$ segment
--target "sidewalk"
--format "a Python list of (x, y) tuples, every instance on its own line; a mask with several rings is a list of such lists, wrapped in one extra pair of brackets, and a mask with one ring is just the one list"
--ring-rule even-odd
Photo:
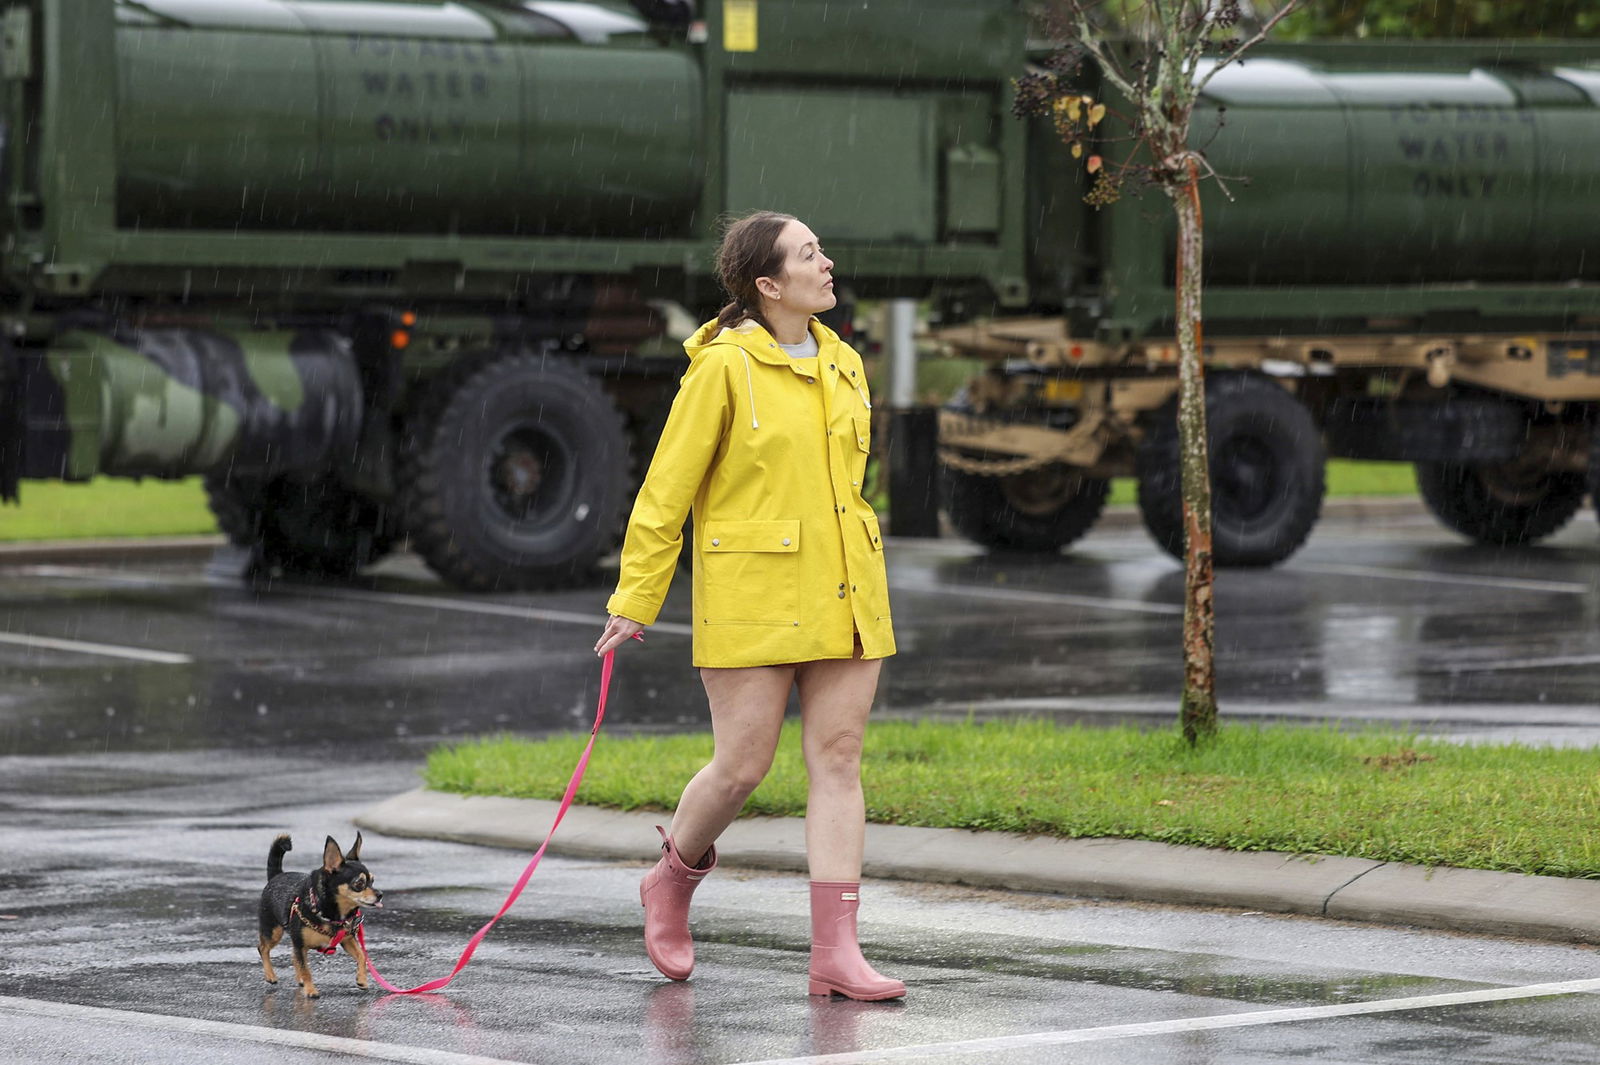
[[(1600, 943), (1600, 881), (1417, 866), (1338, 857), (1309, 858), (1269, 852), (1233, 852), (1131, 840), (1093, 839), (1068, 840), (960, 830), (867, 825), (865, 876), (963, 885), (1083, 897), (1275, 912), (1572, 942)], [(354, 819), (362, 830), (398, 836), (428, 838), (535, 851), (559, 808), (556, 802), (452, 795), (419, 789), (382, 802)], [(653, 827), (668, 815), (573, 806), (550, 843), (549, 853), (578, 858), (649, 861), (658, 845)], [(725, 866), (805, 872), (803, 823), (800, 819), (749, 818), (736, 821), (717, 842), (719, 862)]]

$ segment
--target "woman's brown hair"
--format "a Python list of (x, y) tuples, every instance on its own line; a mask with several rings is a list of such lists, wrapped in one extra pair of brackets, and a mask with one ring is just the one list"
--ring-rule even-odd
[(715, 275), (730, 300), (722, 309), (717, 320), (719, 328), (732, 327), (747, 318), (754, 319), (764, 327), (771, 329), (761, 312), (761, 298), (755, 282), (759, 277), (779, 277), (784, 265), (785, 251), (778, 246), (778, 236), (786, 225), (795, 220), (794, 216), (772, 211), (758, 211), (733, 221), (725, 231), (716, 255)]

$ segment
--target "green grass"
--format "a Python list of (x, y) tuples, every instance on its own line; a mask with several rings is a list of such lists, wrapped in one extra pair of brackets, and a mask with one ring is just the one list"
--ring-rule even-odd
[[(1173, 732), (1058, 727), (1050, 722), (875, 722), (869, 731), (863, 769), (869, 820), (879, 823), (1008, 831), (1062, 837), (1119, 837), (1247, 851), (1265, 850), (1600, 879), (1600, 837), (1592, 822), (1600, 801), (1600, 763), (1592, 751), (1485, 745), (1464, 746), (1392, 733), (1280, 727), (1226, 726), (1216, 740), (1191, 751)], [(586, 735), (536, 741), (498, 736), (438, 749), (429, 756), (424, 774), (428, 787), (447, 792), (559, 799)], [(671, 810), (684, 784), (711, 754), (710, 734), (603, 737), (578, 797), (580, 802), (609, 807)], [(796, 728), (786, 725), (774, 769), (746, 807), (750, 815), (799, 816), (804, 810), (805, 784)]]
[[(101, 478), (83, 485), (29, 481), (22, 483), (22, 506), (0, 506), (0, 541), (163, 536), (216, 533), (216, 524), (207, 506), (200, 479), (131, 481)], [(1336, 460), (1328, 463), (1328, 496), (1415, 495), (1415, 475), (1410, 465)], [(867, 491), (875, 506), (887, 513), (887, 477), (875, 463)], [(1135, 481), (1117, 478), (1112, 484), (1111, 503), (1135, 502)]]
[[(1416, 496), (1418, 491), (1414, 467), (1410, 463), (1358, 461), (1334, 459), (1326, 463), (1326, 494), (1328, 498), (1386, 496)], [(1107, 502), (1129, 504), (1136, 502), (1137, 484), (1133, 478), (1117, 478), (1112, 481), (1111, 492)]]
[(146, 480), (141, 482), (103, 478), (82, 484), (24, 481), (21, 487), (21, 506), (0, 506), (0, 541), (189, 535), (215, 533), (218, 527), (208, 508), (200, 478), (173, 481)]

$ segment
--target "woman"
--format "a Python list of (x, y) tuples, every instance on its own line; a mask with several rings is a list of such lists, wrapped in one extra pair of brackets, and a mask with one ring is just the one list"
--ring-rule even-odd
[(811, 882), (812, 943), (809, 991), (869, 1001), (902, 997), (905, 984), (879, 975), (862, 957), (855, 935), (865, 818), (860, 778), (861, 743), (882, 660), (895, 652), (879, 523), (861, 493), (869, 447), (870, 407), (861, 357), (812, 316), (835, 306), (831, 263), (811, 230), (790, 215), (758, 211), (728, 228), (718, 253), (716, 274), (732, 300), (684, 345), (691, 360), (629, 521), (617, 591), (606, 604), (610, 617), (595, 650), (603, 656), (656, 620), (681, 548), (681, 529), (693, 508), (693, 658), (708, 696), (714, 740), (713, 759), (689, 781), (663, 839), (663, 855), (641, 884), (647, 952), (658, 969), (673, 980), (687, 979), (694, 965), (687, 910), (694, 888), (716, 865), (715, 843), (771, 766), (790, 689), (798, 687), (809, 788), (805, 831)]

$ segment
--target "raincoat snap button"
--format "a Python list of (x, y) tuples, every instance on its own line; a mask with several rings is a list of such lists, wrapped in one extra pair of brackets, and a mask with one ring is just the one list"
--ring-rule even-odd
[(712, 546), (720, 546), (720, 538), (713, 538), (712, 542)]
[(841, 590), (838, 593), (838, 598), (842, 599), (846, 597), (846, 593), (841, 586)]
[(846, 513), (846, 509), (843, 505), (839, 508), (841, 514)]
[(811, 377), (806, 377), (807, 383), (815, 383), (815, 379)]
[(836, 370), (836, 365), (832, 364), (830, 364), (830, 370)]
[(791, 546), (791, 538), (782, 538), (782, 546)]

